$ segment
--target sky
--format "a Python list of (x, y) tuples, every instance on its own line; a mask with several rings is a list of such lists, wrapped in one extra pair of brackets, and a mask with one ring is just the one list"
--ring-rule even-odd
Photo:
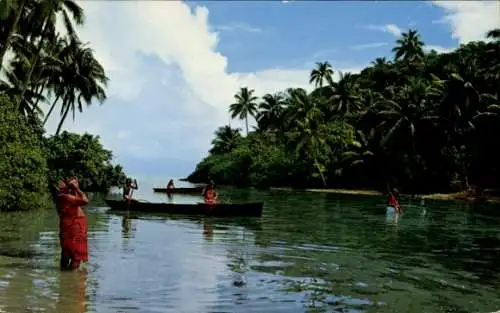
[[(85, 9), (86, 23), (79, 30), (80, 37), (92, 47), (98, 60), (102, 63), (110, 79), (107, 91), (108, 99), (101, 105), (94, 103), (73, 121), (70, 116), (64, 126), (64, 130), (80, 133), (87, 132), (99, 135), (105, 147), (113, 151), (116, 162), (122, 164), (128, 174), (152, 177), (186, 177), (207, 153), (216, 128), (230, 123), (232, 127), (244, 127), (242, 121), (229, 119), (228, 109), (240, 87), (250, 87), (259, 96), (293, 87), (311, 88), (308, 84), (309, 74), (316, 62), (329, 61), (336, 71), (357, 73), (377, 57), (392, 58), (391, 50), (400, 34), (410, 28), (418, 30), (428, 49), (445, 52), (467, 42), (484, 39), (486, 31), (500, 26), (500, 4), (496, 1), (441, 2), (433, 1), (366, 1), (362, 2), (346, 1), (210, 1), (192, 2), (170, 1), (76, 1)], [(48, 133), (54, 133), (60, 116), (54, 113), (48, 124)]]

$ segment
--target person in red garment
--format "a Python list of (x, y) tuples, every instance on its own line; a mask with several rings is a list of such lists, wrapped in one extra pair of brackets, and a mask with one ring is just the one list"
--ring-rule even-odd
[(207, 204), (216, 204), (217, 202), (217, 194), (215, 189), (215, 185), (213, 181), (211, 181), (207, 186), (204, 191), (203, 193), (204, 201)]
[(75, 177), (67, 181), (61, 180), (58, 184), (57, 193), (60, 235), (61, 257), (60, 265), (62, 270), (74, 270), (79, 268), (81, 263), (88, 261), (87, 225), (87, 220), (81, 207), (89, 203), (86, 195), (80, 190), (78, 181)]
[(167, 189), (167, 190), (171, 190), (175, 188), (173, 180), (172, 179), (168, 182)]
[(398, 215), (401, 215), (403, 212), (399, 204), (398, 199), (399, 195), (399, 191), (395, 188), (393, 190), (389, 192), (387, 202), (387, 206), (389, 207), (393, 207), (396, 211)]

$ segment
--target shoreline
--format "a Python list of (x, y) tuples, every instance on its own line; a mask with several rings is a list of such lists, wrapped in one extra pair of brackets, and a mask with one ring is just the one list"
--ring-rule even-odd
[[(463, 192), (458, 192), (456, 193), (437, 193), (421, 195), (417, 195), (411, 196), (412, 195), (401, 194), (403, 198), (410, 198), (418, 200), (444, 201), (465, 202), (470, 202), (474, 201), (479, 200), (483, 201), (487, 203), (500, 203), (500, 197), (492, 196), (486, 196), (482, 198), (478, 199), (469, 197)], [(296, 189), (289, 187), (271, 187), (270, 190), (285, 191), (294, 191), (315, 192), (335, 194), (349, 195), (362, 196), (384, 196), (385, 194), (381, 192), (373, 190), (349, 189), (303, 189)]]
[(300, 189), (295, 189), (291, 187), (270, 187), (269, 190), (286, 191), (299, 191), (310, 192), (325, 193), (342, 194), (347, 195), (370, 196), (383, 196), (384, 194), (380, 192), (373, 190), (368, 190), (346, 189), (329, 189), (331, 188), (323, 189), (312, 188)]
[[(438, 193), (414, 195), (400, 194), (404, 198), (408, 198), (418, 200), (444, 201), (463, 202), (468, 202), (479, 201), (492, 204), (500, 204), (500, 196), (490, 195), (486, 195), (481, 198), (469, 197), (464, 190), (463, 192), (447, 193)], [(385, 196), (385, 193), (374, 190), (364, 189), (360, 189), (324, 188), (326, 189), (318, 188), (309, 188), (299, 189), (291, 187), (269, 187), (268, 190), (281, 191), (296, 191), (307, 192), (324, 193), (345, 195), (364, 196)], [(188, 181), (186, 177), (182, 181)]]

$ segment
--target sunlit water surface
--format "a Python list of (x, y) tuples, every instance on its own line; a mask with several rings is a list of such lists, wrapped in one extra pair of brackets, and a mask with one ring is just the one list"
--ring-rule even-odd
[[(407, 213), (398, 219), (394, 215), (386, 213), (383, 199), (304, 193), (221, 190), (221, 198), (227, 201), (265, 201), (264, 217), (255, 219), (212, 219), (135, 214), (119, 215), (106, 213), (105, 203), (96, 198), (88, 208), (90, 260), (86, 272), (62, 273), (58, 270), (58, 245), (57, 218), (55, 212), (12, 214), (0, 214), (0, 312), (56, 312), (61, 313), (106, 312), (194, 312), (259, 312), (416, 312), (491, 312), (500, 309), (500, 219), (471, 213), (464, 205), (441, 203), (402, 202)], [(142, 183), (135, 197), (151, 201), (198, 202), (200, 196), (177, 196), (169, 200), (166, 196), (150, 192), (152, 186)]]

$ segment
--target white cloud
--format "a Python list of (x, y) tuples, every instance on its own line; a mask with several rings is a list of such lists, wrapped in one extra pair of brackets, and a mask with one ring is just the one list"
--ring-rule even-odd
[(434, 1), (433, 4), (445, 10), (445, 16), (439, 21), (433, 21), (436, 23), (446, 23), (451, 27), (452, 33), (452, 38), (457, 39), (461, 44), (477, 40), (485, 40), (485, 33), (492, 29), (500, 27), (500, 2), (496, 1)]
[(362, 50), (366, 49), (375, 48), (386, 46), (389, 44), (385, 42), (374, 42), (376, 43), (371, 43), (356, 45), (350, 47), (350, 49), (355, 50)]
[(375, 30), (384, 32), (392, 34), (394, 36), (398, 37), (402, 34), (403, 30), (396, 25), (394, 24), (386, 24), (384, 25), (368, 25), (367, 28), (371, 30)]
[(255, 27), (245, 23), (240, 23), (234, 22), (236, 23), (232, 23), (225, 25), (220, 25), (214, 26), (214, 29), (218, 31), (241, 31), (245, 32), (258, 33), (262, 32), (262, 29)]
[[(194, 164), (207, 152), (215, 129), (229, 121), (228, 107), (233, 101), (234, 94), (242, 85), (255, 89), (258, 95), (285, 89), (292, 86), (308, 88), (309, 69), (266, 69), (250, 73), (227, 73), (227, 57), (217, 51), (219, 38), (217, 33), (212, 31), (208, 21), (208, 10), (202, 6), (192, 9), (183, 2), (171, 1), (157, 2), (82, 1), (86, 16), (86, 24), (80, 32), (82, 40), (89, 41), (98, 58), (103, 64), (111, 79), (108, 91), (108, 99), (103, 106), (94, 105), (85, 109), (84, 114), (78, 114), (75, 123), (69, 117), (63, 129), (78, 132), (88, 131), (100, 135), (106, 147), (114, 151), (119, 161), (142, 158), (145, 162), (155, 159), (187, 159)], [(49, 132), (55, 131), (59, 116), (55, 113), (48, 123)], [(242, 122), (232, 122), (232, 126), (241, 126)], [(357, 67), (349, 71), (359, 71)]]

